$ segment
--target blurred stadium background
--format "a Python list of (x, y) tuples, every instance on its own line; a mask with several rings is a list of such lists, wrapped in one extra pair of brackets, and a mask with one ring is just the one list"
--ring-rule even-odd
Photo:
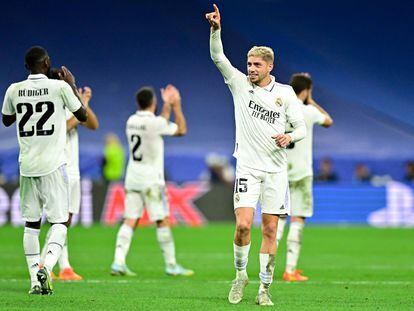
[[(122, 216), (123, 202), (122, 180), (110, 183), (104, 181), (101, 174), (106, 134), (115, 132), (126, 151), (127, 143), (124, 133), (126, 119), (135, 111), (134, 93), (141, 86), (150, 85), (158, 89), (171, 82), (180, 89), (189, 129), (188, 136), (167, 140), (165, 161), (173, 219), (176, 223), (197, 226), (216, 221), (233, 221), (231, 180), (234, 161), (231, 156), (234, 139), (234, 119), (231, 95), (209, 56), (208, 38), (209, 28), (203, 14), (211, 9), (211, 1), (131, 1), (43, 1), (6, 2), (2, 4), (4, 14), (0, 31), (3, 47), (0, 51), (2, 62), (0, 89), (4, 92), (10, 83), (24, 79), (27, 75), (23, 63), (24, 53), (32, 45), (38, 44), (47, 48), (54, 66), (66, 65), (74, 74), (79, 86), (90, 86), (94, 92), (91, 104), (100, 121), (100, 129), (96, 132), (80, 129), (80, 150), (83, 197), (80, 217), (74, 222), (89, 227), (95, 222), (113, 225), (118, 224)], [(414, 27), (410, 1), (379, 2), (365, 1), (305, 1), (262, 0), (248, 1), (225, 0), (217, 2), (223, 13), (223, 41), (226, 54), (236, 67), (244, 70), (246, 52), (254, 44), (272, 46), (276, 54), (276, 67), (273, 73), (280, 82), (287, 83), (291, 74), (297, 72), (310, 72), (314, 81), (314, 97), (334, 118), (334, 126), (330, 129), (315, 128), (314, 136), (314, 168), (317, 176), (322, 162), (330, 162), (336, 180), (315, 182), (315, 216), (309, 221), (315, 224), (343, 225), (354, 224), (382, 227), (414, 227), (414, 78), (414, 47), (411, 31)], [(15, 128), (0, 127), (0, 225), (22, 225), (18, 208), (18, 150)]]
[[(317, 173), (321, 159), (330, 159), (338, 181), (315, 184), (316, 214), (312, 221), (320, 223), (380, 223), (405, 226), (414, 224), (413, 164), (408, 163), (414, 160), (413, 82), (413, 45), (406, 35), (412, 24), (406, 5), (379, 3), (373, 8), (370, 1), (331, 2), (297, 0), (294, 5), (287, 1), (263, 1), (254, 2), (224, 1), (218, 3), (225, 13), (223, 39), (227, 55), (238, 68), (245, 69), (245, 53), (253, 44), (264, 44), (274, 47), (277, 56), (275, 74), (279, 81), (286, 83), (293, 72), (310, 72), (314, 81), (314, 96), (333, 116), (335, 123), (333, 129), (316, 128), (314, 137), (314, 166)], [(93, 182), (91, 190), (94, 199), (105, 203), (106, 188), (99, 187), (105, 135), (110, 132), (117, 134), (125, 148), (127, 143), (124, 133), (125, 121), (135, 110), (134, 93), (140, 86), (151, 85), (158, 89), (173, 82), (181, 91), (190, 132), (185, 138), (166, 140), (166, 177), (179, 188), (183, 183), (209, 180), (211, 165), (226, 165), (224, 158), (233, 166), (234, 117), (231, 95), (209, 57), (208, 28), (202, 14), (211, 7), (210, 1), (122, 1), (115, 3), (102, 1), (66, 2), (43, 1), (41, 13), (35, 1), (7, 3), (4, 8), (8, 13), (0, 33), (6, 45), (1, 52), (3, 71), (0, 80), (0, 88), (4, 90), (12, 82), (24, 79), (27, 74), (23, 65), (23, 56), (29, 45), (40, 44), (48, 49), (54, 66), (67, 65), (75, 75), (79, 86), (87, 85), (93, 88), (92, 106), (100, 119), (100, 129), (96, 132), (80, 129), (81, 172), (84, 179)], [(1, 198), (2, 222), (10, 220), (9, 211), (12, 207), (18, 174), (17, 159), (18, 152), (15, 128), (0, 127), (0, 169), (4, 184)], [(220, 220), (232, 219), (230, 188), (217, 194), (223, 199), (213, 202), (204, 198), (197, 206), (205, 215), (205, 219)], [(365, 181), (361, 182), (355, 177), (357, 164), (370, 171)], [(102, 219), (103, 206), (94, 206), (94, 220)], [(207, 189), (204, 185), (197, 197), (207, 196), (217, 186)], [(392, 214), (391, 218), (379, 211), (385, 208)], [(217, 205), (212, 212), (211, 205)]]

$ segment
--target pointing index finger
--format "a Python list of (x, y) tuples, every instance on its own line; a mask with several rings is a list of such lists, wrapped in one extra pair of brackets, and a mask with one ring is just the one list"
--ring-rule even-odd
[(217, 15), (221, 14), (220, 13), (217, 5), (215, 4), (213, 4), (214, 10)]

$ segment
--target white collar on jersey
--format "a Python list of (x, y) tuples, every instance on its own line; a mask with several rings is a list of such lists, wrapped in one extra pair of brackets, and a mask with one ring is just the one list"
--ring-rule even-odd
[(48, 79), (48, 77), (46, 75), (42, 74), (30, 74), (28, 77), (28, 79), (34, 80), (43, 79)]
[(267, 90), (265, 91), (271, 92), (273, 89), (276, 83), (275, 81), (275, 77), (271, 75), (270, 74), (271, 81), (268, 85), (264, 87), (260, 87), (250, 82), (250, 79), (249, 81), (252, 87), (251, 90), (253, 90), (257, 88)]
[(142, 116), (155, 116), (153, 115), (155, 114), (150, 111), (146, 111), (138, 110), (136, 113), (137, 115)]

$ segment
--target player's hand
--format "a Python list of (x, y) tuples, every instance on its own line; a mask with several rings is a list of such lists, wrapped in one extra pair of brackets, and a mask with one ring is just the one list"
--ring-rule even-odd
[(64, 66), (61, 67), (62, 71), (63, 72), (59, 72), (59, 77), (62, 81), (63, 80), (69, 84), (69, 85), (74, 86), (76, 81), (75, 78), (71, 72)]
[(285, 148), (292, 142), (292, 138), (290, 135), (286, 134), (278, 134), (271, 137), (275, 140), (277, 146), (282, 147), (280, 148)]
[(214, 12), (208, 13), (205, 15), (207, 20), (208, 20), (213, 30), (215, 31), (221, 28), (221, 19), (220, 12), (216, 4), (213, 4), (214, 10)]
[(170, 84), (169, 83), (166, 87), (161, 89), (161, 95), (164, 102), (174, 107), (181, 104), (181, 99), (180, 94), (177, 88)]
[(78, 88), (78, 91), (81, 99), (85, 107), (89, 107), (89, 103), (91, 98), (92, 98), (92, 91), (90, 87), (84, 86), (86, 87), (80, 88)]

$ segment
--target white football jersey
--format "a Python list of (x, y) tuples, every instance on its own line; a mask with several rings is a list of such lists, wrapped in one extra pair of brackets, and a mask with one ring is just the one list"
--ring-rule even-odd
[[(66, 143), (65, 150), (67, 161), (67, 172), (70, 177), (76, 178), (80, 178), (79, 161), (79, 144), (78, 131), (77, 127), (75, 127), (66, 133)], [(70, 119), (75, 116), (66, 108), (66, 120)]]
[[(311, 105), (304, 105), (301, 100), (297, 99), (297, 104), (302, 111), (307, 129), (307, 136), (302, 140), (293, 144), (293, 148), (287, 149), (288, 161), (288, 175), (289, 181), (296, 181), (309, 176), (313, 176), (312, 160), (313, 158), (312, 148), (313, 138), (313, 126), (315, 123), (320, 124), (324, 124), (326, 116), (315, 107)], [(292, 127), (288, 123), (287, 128), (287, 132), (291, 131)]]
[(177, 124), (171, 122), (160, 116), (155, 116), (152, 112), (146, 111), (138, 111), (128, 119), (126, 126), (126, 134), (128, 141), (130, 154), (126, 173), (125, 186), (126, 190), (143, 190), (155, 185), (165, 185), (164, 174), (164, 146), (163, 135), (174, 135), (178, 128)]
[(19, 158), (20, 172), (22, 176), (30, 177), (43, 176), (52, 172), (62, 165), (66, 163), (65, 151), (66, 139), (66, 120), (65, 107), (74, 112), (81, 108), (81, 103), (74, 94), (70, 86), (64, 81), (49, 79), (44, 74), (31, 74), (27, 80), (12, 84), (7, 89), (2, 108), (2, 113), (6, 115), (11, 115), (16, 114), (16, 123), (17, 135), (20, 148)]
[(285, 133), (286, 123), (292, 123), (297, 131), (292, 134), (293, 140), (300, 140), (306, 135), (306, 131), (302, 114), (296, 103), (296, 96), (291, 86), (276, 83), (274, 77), (271, 77), (271, 83), (264, 88), (251, 83), (247, 76), (232, 66), (222, 51), (220, 31), (211, 33), (210, 41), (211, 55), (213, 60), (221, 72), (232, 94), (235, 108), (236, 138), (234, 154), (237, 159), (238, 164), (266, 172), (279, 172), (287, 169), (286, 150), (277, 146), (272, 136)]

